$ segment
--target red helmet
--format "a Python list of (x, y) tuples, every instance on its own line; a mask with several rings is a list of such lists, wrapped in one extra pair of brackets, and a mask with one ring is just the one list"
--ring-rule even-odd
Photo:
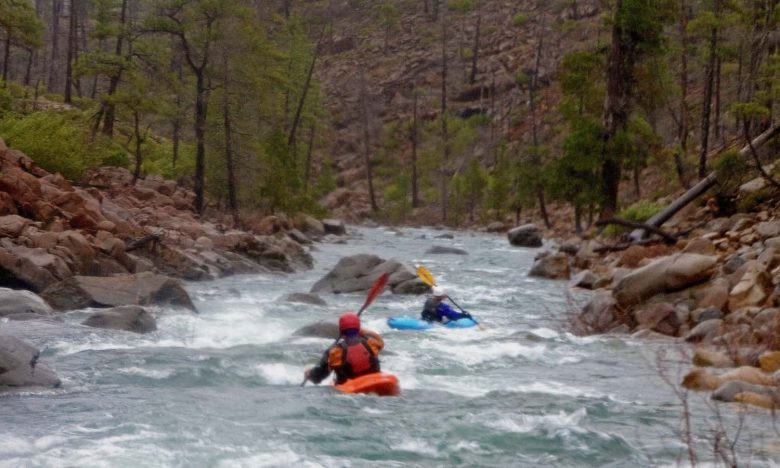
[(339, 319), (339, 327), (340, 333), (350, 329), (359, 330), (360, 328), (360, 320), (359, 316), (351, 312), (347, 312), (342, 315)]

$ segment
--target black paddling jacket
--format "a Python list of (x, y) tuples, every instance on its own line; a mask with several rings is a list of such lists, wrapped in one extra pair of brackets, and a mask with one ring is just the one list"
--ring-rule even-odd
[(380, 366), (378, 355), (384, 345), (383, 339), (377, 333), (361, 329), (359, 335), (348, 337), (342, 336), (337, 343), (327, 349), (317, 366), (313, 368), (309, 375), (309, 379), (317, 385), (328, 376), (332, 370), (336, 376), (336, 384), (341, 384), (350, 379), (371, 373), (380, 372)]

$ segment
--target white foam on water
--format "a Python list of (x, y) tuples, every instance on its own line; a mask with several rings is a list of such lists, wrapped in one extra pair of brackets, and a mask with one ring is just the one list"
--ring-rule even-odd
[[(540, 360), (547, 353), (547, 346), (540, 344), (529, 346), (514, 342), (497, 342), (493, 341), (472, 345), (461, 345), (457, 351), (456, 355), (452, 356), (459, 362), (469, 365), (481, 364), (490, 361), (495, 361), (499, 362), (505, 358), (512, 358), (523, 357), (526, 359), (534, 361)], [(450, 356), (454, 351), (451, 346), (434, 342), (430, 345), (443, 356)]]
[(607, 396), (592, 389), (575, 387), (554, 381), (536, 381), (529, 384), (514, 385), (508, 388), (508, 391), (522, 393), (537, 393), (562, 396), (596, 398), (603, 398)]
[(160, 380), (168, 378), (174, 374), (174, 370), (160, 370), (137, 367), (128, 367), (130, 368), (119, 369), (117, 372), (124, 374), (131, 375), (136, 375), (149, 378), (154, 379)]
[(561, 335), (557, 332), (548, 328), (542, 327), (530, 331), (530, 333), (544, 339), (552, 339), (557, 338)]
[(284, 385), (296, 383), (300, 383), (303, 378), (303, 372), (301, 367), (282, 363), (263, 363), (255, 366), (254, 368), (259, 376), (266, 380), (270, 385)]
[(491, 453), (483, 448), (477, 442), (469, 441), (460, 441), (453, 445), (449, 445), (457, 451), (463, 451), (478, 454), (486, 454)]
[(391, 411), (381, 410), (376, 408), (370, 407), (362, 407), (361, 410), (362, 411), (368, 414), (375, 415), (380, 415), (389, 414), (390, 412)]
[(436, 457), (440, 457), (440, 452), (434, 447), (419, 439), (407, 437), (390, 444), (390, 448), (393, 450), (416, 453), (422, 455)]
[(506, 415), (502, 417), (488, 421), (484, 424), (488, 427), (495, 429), (507, 431), (515, 433), (528, 433), (540, 429), (556, 429), (581, 430), (580, 423), (585, 417), (587, 413), (585, 408), (581, 408), (569, 414), (562, 410), (557, 414), (531, 415), (522, 414), (516, 415)]

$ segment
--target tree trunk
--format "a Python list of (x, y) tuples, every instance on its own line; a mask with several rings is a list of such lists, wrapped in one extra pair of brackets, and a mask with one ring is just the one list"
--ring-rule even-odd
[(73, 64), (75, 57), (76, 35), (76, 0), (70, 0), (69, 24), (66, 71), (64, 97), (64, 101), (67, 105), (72, 103), (73, 73)]
[(137, 110), (133, 110), (134, 125), (135, 143), (135, 165), (133, 177), (132, 185), (135, 185), (137, 181), (140, 176), (140, 172), (142, 161), (142, 157), (141, 146), (143, 142), (140, 130), (140, 119), (139, 114)]
[(417, 90), (413, 88), (413, 118), (411, 132), (411, 142), (412, 146), (411, 159), (411, 206), (415, 208), (419, 207), (420, 203), (418, 191), (417, 154), (418, 136), (418, 99)]
[(231, 213), (233, 218), (234, 226), (238, 225), (239, 221), (236, 180), (235, 176), (234, 167), (232, 143), (232, 124), (230, 116), (229, 98), (228, 66), (226, 57), (224, 62), (225, 72), (225, 87), (223, 95), (223, 119), (224, 127), (226, 167), (228, 181), (228, 201)]
[(304, 187), (308, 188), (309, 186), (311, 170), (312, 160), (316, 126), (315, 122), (312, 122), (310, 126), (307, 151), (305, 164), (304, 175)]
[(197, 213), (202, 214), (204, 206), (205, 170), (205, 143), (206, 123), (208, 100), (205, 79), (205, 68), (196, 70), (196, 88), (195, 123), (194, 128), (196, 140), (196, 161), (194, 186), (195, 198), (195, 206)]
[(477, 70), (478, 57), (480, 41), (480, 36), (481, 16), (480, 5), (479, 0), (477, 0), (477, 6), (476, 4), (477, 11), (476, 30), (475, 34), (474, 47), (472, 55), (471, 72), (470, 71), (469, 82), (470, 84), (474, 84), (476, 80)]
[[(115, 93), (121, 80), (124, 68), (124, 65), (120, 65), (115, 74), (111, 76), (107, 93), (108, 99), (104, 99), (102, 104), (103, 110), (103, 128), (102, 133), (109, 137), (113, 136), (114, 126), (116, 115), (115, 105), (112, 100), (112, 97)], [(120, 24), (121, 30), (118, 35), (115, 47), (115, 56), (121, 61), (123, 54), (124, 30), (127, 20), (127, 14), (128, 0), (123, 0), (120, 12)]]
[(12, 34), (10, 29), (6, 31), (6, 38), (4, 50), (4, 57), (2, 75), (3, 86), (7, 88), (8, 72), (10, 58), (11, 36)]
[(674, 156), (676, 169), (679, 181), (682, 187), (687, 189), (689, 185), (685, 173), (685, 169), (683, 157), (687, 155), (688, 151), (688, 110), (687, 106), (688, 88), (688, 40), (687, 29), (689, 13), (687, 4), (687, 0), (681, 0), (679, 32), (680, 32), (681, 52), (680, 85), (681, 93), (679, 105), (679, 109), (680, 117), (678, 125), (678, 139), (680, 147), (680, 151), (676, 151)]
[(371, 207), (373, 212), (377, 213), (378, 207), (376, 200), (373, 182), (373, 177), (370, 156), (369, 120), (368, 105), (368, 100), (363, 69), (361, 67), (360, 78), (360, 100), (362, 119), (363, 145), (363, 153)]
[[(709, 150), (709, 137), (712, 99), (714, 86), (715, 64), (716, 63), (718, 31), (717, 27), (713, 27), (710, 32), (708, 62), (706, 68), (701, 126), (701, 148), (698, 172), (699, 178), (704, 178), (707, 174), (707, 157)], [(719, 0), (715, 0), (713, 7), (713, 12), (717, 18), (719, 11)]]
[(575, 233), (579, 234), (583, 231), (581, 222), (582, 214), (582, 208), (580, 203), (574, 203), (574, 217)]
[(288, 146), (291, 147), (294, 145), (296, 136), (297, 128), (299, 124), (302, 112), (310, 85), (317, 59), (319, 54), (320, 46), (323, 34), (320, 34), (320, 38), (315, 46), (311, 64), (308, 70), (306, 79), (303, 87), (302, 92), (291, 127), (288, 138)]
[[(448, 196), (447, 185), (447, 177), (448, 175), (447, 166), (449, 162), (450, 152), (447, 117), (447, 55), (446, 50), (447, 36), (446, 13), (442, 13), (442, 61), (441, 84), (441, 134), (443, 146), (443, 156), (440, 171), (441, 214), (443, 223), (447, 221)], [(439, 0), (434, 0), (434, 14), (437, 14)]]
[(721, 67), (722, 61), (719, 55), (716, 60), (715, 70), (714, 87), (714, 139), (716, 142), (720, 140), (722, 136), (721, 119), (721, 109), (722, 105), (721, 98)]
[[(530, 112), (532, 124), (532, 133), (533, 157), (532, 164), (541, 171), (542, 165), (539, 145), (538, 126), (538, 121), (536, 109), (536, 95), (543, 43), (545, 22), (542, 14), (540, 32), (537, 41), (534, 68), (529, 84), (529, 98)], [(544, 191), (544, 187), (540, 176), (536, 182), (536, 193), (541, 215), (546, 227), (549, 229), (551, 224), (547, 210)]]
[[(614, 154), (609, 145), (618, 133), (626, 129), (629, 114), (632, 73), (635, 58), (632, 53), (631, 44), (625, 41), (631, 40), (624, 37), (624, 31), (622, 21), (614, 21), (612, 29), (612, 42), (607, 63), (607, 77), (604, 124), (605, 133), (603, 137), (601, 174), (602, 178), (602, 197), (603, 203), (600, 216), (603, 219), (612, 218), (617, 210), (618, 194), (621, 175), (621, 163), (618, 155)], [(623, 8), (623, 0), (616, 0), (616, 19)]]
[(35, 50), (31, 48), (27, 50), (28, 54), (28, 57), (25, 71), (24, 84), (25, 86), (29, 86), (31, 82), (31, 78), (32, 68), (35, 56)]
[(59, 22), (62, 5), (62, 0), (52, 0), (51, 36), (51, 59), (49, 65), (49, 74), (47, 82), (47, 91), (50, 93), (54, 93), (59, 82), (58, 66), (59, 58), (59, 35), (60, 37)]

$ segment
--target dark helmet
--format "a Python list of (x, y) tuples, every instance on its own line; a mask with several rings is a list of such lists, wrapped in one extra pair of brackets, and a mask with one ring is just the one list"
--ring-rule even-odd
[(339, 329), (342, 333), (348, 330), (360, 330), (360, 320), (359, 316), (352, 312), (347, 312), (342, 315), (339, 319)]

